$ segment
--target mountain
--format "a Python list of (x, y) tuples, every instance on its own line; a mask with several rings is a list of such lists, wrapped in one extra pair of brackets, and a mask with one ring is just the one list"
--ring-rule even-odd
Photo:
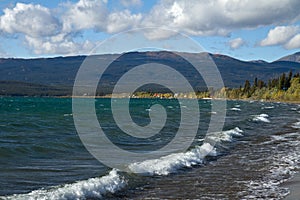
[(279, 59), (278, 61), (284, 61), (295, 62), (300, 63), (300, 52), (296, 52), (298, 53), (295, 53), (291, 55), (286, 56)]
[[(35, 59), (0, 59), (0, 95), (53, 95), (57, 96), (62, 95), (72, 95), (72, 88), (78, 69), (87, 56), (73, 56), (71, 57), (39, 58)], [(104, 94), (111, 92), (113, 86), (123, 74), (127, 72), (135, 66), (150, 63), (158, 63), (174, 67), (176, 70), (185, 75), (195, 89), (200, 90), (206, 89), (203, 79), (196, 72), (193, 68), (189, 67), (188, 63), (171, 52), (161, 51), (159, 52), (132, 52), (120, 55), (94, 55), (97, 61), (100, 65), (113, 56), (119, 56), (123, 59), (118, 59), (112, 63), (104, 76), (102, 76), (102, 81), (98, 86), (98, 93)], [(244, 84), (245, 80), (253, 81), (256, 78), (266, 81), (290, 70), (300, 72), (300, 63), (288, 60), (279, 60), (271, 63), (265, 62), (242, 61), (228, 56), (217, 54), (209, 54), (221, 73), (225, 86), (230, 87), (238, 87)], [(207, 54), (201, 53), (185, 53), (185, 56), (197, 62), (206, 65), (202, 62)], [(100, 76), (96, 72), (93, 76)]]
[(266, 61), (262, 60), (252, 60), (248, 62), (257, 63), (268, 63)]

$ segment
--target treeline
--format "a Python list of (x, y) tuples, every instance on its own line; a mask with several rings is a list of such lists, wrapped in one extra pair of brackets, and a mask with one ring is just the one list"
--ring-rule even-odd
[(172, 94), (174, 93), (168, 93), (142, 92), (136, 92), (130, 97), (135, 98), (201, 98), (219, 98), (238, 99), (261, 100), (291, 101), (295, 101), (300, 102), (300, 73), (293, 74), (291, 70), (288, 74), (284, 73), (279, 76), (279, 77), (271, 79), (268, 82), (255, 78), (252, 83), (248, 80), (245, 81), (244, 85), (237, 88), (231, 88), (225, 87), (220, 90), (200, 91), (196, 92), (184, 93)]
[(53, 86), (30, 83), (15, 81), (0, 81), (0, 96), (30, 96), (41, 97), (62, 96), (70, 96), (72, 93), (72, 87), (64, 86)]
[(243, 87), (241, 86), (238, 88), (223, 88), (219, 91), (213, 92), (212, 96), (218, 98), (241, 99), (246, 99), (261, 100), (259, 99), (267, 100), (290, 101), (300, 101), (300, 73), (293, 74), (291, 70), (288, 74), (284, 73), (279, 76), (279, 77), (271, 79), (266, 83), (262, 80), (254, 79), (253, 84), (251, 84), (249, 80), (246, 80)]

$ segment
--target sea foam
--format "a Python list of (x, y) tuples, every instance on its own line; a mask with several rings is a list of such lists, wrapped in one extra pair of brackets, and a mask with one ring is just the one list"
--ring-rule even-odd
[(236, 107), (229, 109), (232, 111), (241, 111), (241, 109)]
[(92, 178), (76, 182), (77, 183), (68, 184), (61, 186), (55, 187), (45, 190), (42, 189), (33, 191), (27, 194), (17, 194), (10, 196), (4, 197), (0, 197), (1, 199), (10, 200), (31, 200), (35, 199), (54, 200), (66, 200), (70, 199), (74, 200), (89, 199), (97, 199), (102, 198), (104, 194), (110, 193), (114, 193), (119, 190), (125, 187), (127, 181), (122, 177), (118, 174), (117, 170), (113, 169), (108, 175), (102, 177), (96, 178)]
[(253, 121), (259, 121), (263, 122), (270, 123), (270, 120), (266, 118), (270, 117), (266, 114), (261, 114), (259, 115), (255, 115), (253, 119)]
[[(300, 163), (299, 144), (300, 144), (299, 140), (300, 138), (299, 133), (289, 133), (278, 137), (272, 137), (272, 140), (281, 140), (279, 146), (285, 148), (277, 148), (281, 150), (275, 152), (270, 158), (271, 164), (268, 168), (268, 172), (261, 179), (255, 180), (251, 180), (245, 183), (248, 188), (249, 194), (245, 196), (241, 199), (282, 199), (289, 194), (289, 190), (279, 185), (291, 178), (300, 168)], [(285, 150), (287, 146), (288, 146), (293, 148), (292, 152), (290, 149), (287, 153)]]
[(239, 127), (235, 127), (234, 129), (229, 130), (220, 132), (212, 133), (210, 133), (208, 137), (211, 141), (211, 139), (218, 143), (223, 142), (231, 142), (233, 138), (233, 136), (243, 136), (243, 129), (242, 131)]
[(185, 153), (176, 153), (165, 156), (158, 159), (147, 160), (142, 162), (130, 164), (129, 168), (132, 172), (150, 175), (167, 175), (174, 172), (179, 169), (182, 168), (186, 167), (190, 167), (193, 165), (201, 164), (203, 161), (204, 157), (208, 154), (212, 155), (216, 155), (216, 151), (214, 147), (208, 143), (204, 143), (203, 145), (196, 147), (190, 151), (189, 151)]
[(292, 128), (299, 129), (300, 129), (300, 121), (296, 122), (292, 125)]
[(275, 107), (273, 106), (266, 106), (264, 107), (260, 108), (262, 109), (273, 109)]
[[(129, 164), (128, 168), (133, 172), (148, 175), (167, 175), (175, 172), (180, 169), (187, 167), (190, 167), (194, 165), (199, 165), (203, 163), (204, 159), (207, 155), (212, 156), (217, 156), (217, 149), (209, 143), (205, 142), (201, 146), (197, 146), (187, 152), (183, 153), (176, 153), (165, 156), (157, 159), (147, 160), (142, 162)], [(209, 140), (213, 140), (218, 143), (225, 141), (232, 141), (233, 136), (242, 136), (243, 131), (237, 127), (236, 128), (229, 130), (215, 133), (211, 133), (207, 136)]]

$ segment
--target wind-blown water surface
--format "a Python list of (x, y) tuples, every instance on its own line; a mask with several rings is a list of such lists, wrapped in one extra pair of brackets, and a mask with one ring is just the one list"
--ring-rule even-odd
[[(266, 198), (280, 199), (288, 194), (288, 189), (281, 187), (281, 183), (293, 176), (300, 166), (300, 106), (295, 104), (254, 102), (234, 101), (228, 101), (228, 107), (226, 121), (223, 132), (211, 133), (210, 139), (216, 141), (217, 145), (213, 147), (203, 141), (211, 115), (219, 114), (210, 112), (211, 104), (210, 100), (200, 100), (199, 104), (201, 109), (199, 130), (193, 144), (187, 152), (173, 154), (163, 157), (138, 163), (131, 163), (128, 167), (132, 173), (127, 173), (106, 167), (90, 155), (81, 142), (75, 130), (72, 114), (71, 99), (49, 98), (0, 98), (0, 194), (2, 199), (90, 199), (109, 198), (113, 199), (124, 198), (132, 199), (151, 198), (176, 199), (180, 198), (233, 199)], [(134, 99), (131, 103), (131, 112), (133, 120), (140, 125), (145, 125), (149, 119), (149, 106), (158, 103), (164, 106), (170, 114), (164, 133), (150, 140), (145, 139), (140, 145), (148, 151), (164, 145), (176, 134), (178, 119), (178, 110), (179, 106), (190, 110), (188, 100), (181, 106), (176, 100)], [(119, 135), (115, 126), (109, 119), (105, 117), (109, 110), (110, 99), (97, 99), (95, 104), (99, 119), (110, 135), (115, 144), (125, 149), (136, 150), (137, 141)]]

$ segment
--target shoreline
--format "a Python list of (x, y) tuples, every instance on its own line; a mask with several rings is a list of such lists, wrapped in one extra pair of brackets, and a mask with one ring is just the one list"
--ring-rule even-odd
[(300, 104), (300, 99), (295, 101), (287, 100), (274, 100), (256, 99), (240, 99), (222, 98), (194, 98), (187, 97), (167, 98), (149, 97), (142, 97), (134, 96), (136, 97), (125, 96), (127, 97), (121, 96), (116, 96), (112, 97), (111, 95), (106, 95), (108, 96), (94, 96), (96, 97), (90, 96), (68, 96), (52, 97), (55, 98), (93, 98), (97, 99), (106, 98), (117, 98), (122, 99), (126, 98), (143, 99), (189, 99), (208, 100), (224, 100), (229, 101), (227, 100), (234, 101), (241, 101), (252, 102), (250, 101), (258, 102), (277, 103), (283, 103), (296, 104)]
[(255, 99), (242, 99), (222, 98), (204, 98), (184, 97), (170, 98), (148, 97), (142, 97), (134, 96), (136, 97), (124, 96), (116, 96), (112, 97), (111, 95), (107, 95), (105, 96), (0, 96), (0, 98), (64, 98), (68, 99), (77, 98), (86, 98), (91, 99), (89, 98), (102, 99), (111, 98), (122, 99), (126, 99), (130, 98), (137, 99), (189, 99), (208, 100), (217, 100), (236, 101), (243, 101), (250, 102), (252, 101), (257, 102), (276, 103), (281, 103), (296, 104), (300, 104), (300, 100), (290, 101), (292, 100), (275, 100)]
[(282, 187), (285, 187), (289, 189), (290, 191), (290, 193), (283, 199), (286, 200), (298, 200), (300, 196), (300, 173), (298, 170), (297, 173), (292, 178), (281, 184)]

